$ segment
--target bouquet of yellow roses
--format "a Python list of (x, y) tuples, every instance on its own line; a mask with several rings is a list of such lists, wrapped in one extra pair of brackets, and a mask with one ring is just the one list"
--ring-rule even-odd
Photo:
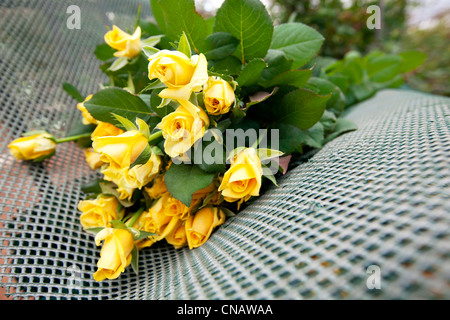
[[(355, 54), (315, 72), (314, 59), (324, 39), (317, 31), (301, 23), (286, 23), (275, 27), (263, 4), (256, 0), (226, 0), (213, 20), (205, 20), (196, 13), (193, 0), (151, 0), (152, 10), (157, 24), (137, 19), (133, 30), (125, 31), (114, 25), (104, 36), (105, 43), (97, 46), (94, 53), (103, 62), (100, 67), (110, 81), (84, 98), (73, 85), (66, 83), (62, 87), (77, 100), (81, 120), (66, 137), (58, 138), (45, 131), (29, 131), (9, 145), (12, 154), (18, 159), (42, 161), (54, 155), (59, 143), (75, 141), (85, 150), (86, 162), (103, 177), (82, 187), (87, 196), (79, 202), (80, 222), (84, 229), (95, 234), (95, 244), (102, 245), (95, 280), (116, 279), (130, 264), (137, 273), (139, 251), (163, 240), (176, 248), (197, 248), (207, 241), (215, 229), (261, 194), (290, 166), (296, 165), (307, 150), (315, 150), (338, 135), (356, 128), (353, 123), (340, 117), (348, 102), (369, 97), (374, 91), (364, 92), (354, 78), (356, 64), (362, 64), (361, 73), (370, 80), (370, 68), (382, 54), (364, 58)], [(371, 82), (376, 89), (399, 84), (398, 76)]]

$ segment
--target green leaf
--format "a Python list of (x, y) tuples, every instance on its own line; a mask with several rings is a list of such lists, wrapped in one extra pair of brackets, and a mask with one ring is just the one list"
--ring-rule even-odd
[(225, 32), (215, 32), (210, 35), (206, 38), (205, 49), (205, 55), (206, 59), (211, 60), (219, 60), (223, 59), (232, 54), (236, 50), (238, 43), (239, 45), (239, 40), (229, 33)]
[(299, 90), (292, 91), (285, 95), (277, 108), (277, 112), (279, 116), (278, 121), (290, 124), (295, 125), (301, 129), (307, 129), (311, 127), (321, 119), (325, 109), (326, 103), (331, 96), (331, 94), (327, 95), (320, 95), (308, 90), (302, 89), (297, 89)]
[(257, 83), (259, 79), (264, 68), (268, 67), (267, 66), (263, 59), (253, 59), (244, 67), (236, 81), (239, 85), (240, 86), (249, 86)]
[(95, 235), (104, 229), (106, 227), (93, 227), (84, 229), (86, 231)]
[[(210, 185), (214, 177), (215, 173), (207, 173), (202, 170), (196, 165), (180, 163), (182, 164), (172, 164), (165, 174), (165, 183), (170, 194), (175, 198), (179, 200), (187, 206), (190, 206), (193, 193)], [(189, 183), (180, 183), (180, 181), (184, 181)]]
[(150, 57), (160, 51), (159, 50), (159, 49), (153, 47), (145, 46), (146, 47), (142, 47), (142, 50), (147, 57), (147, 58)]
[[(193, 152), (194, 153), (193, 158), (195, 159), (199, 158), (201, 161), (195, 161), (196, 165), (203, 171), (208, 173), (212, 173), (225, 172), (226, 168), (225, 164), (226, 162), (225, 153), (223, 143), (220, 138), (213, 134), (211, 130), (207, 130), (201, 141), (199, 141), (199, 146), (196, 147)], [(206, 160), (207, 159), (212, 163), (207, 163)], [(198, 153), (200, 157), (197, 156)]]
[(139, 273), (139, 251), (136, 245), (135, 244), (131, 252), (131, 263), (132, 268), (136, 275), (140, 274)]
[(249, 96), (249, 102), (246, 104), (245, 109), (247, 110), (249, 107), (263, 102), (269, 98), (273, 95), (278, 91), (278, 88), (276, 86), (271, 92), (261, 91), (259, 91)]
[(104, 43), (103, 44), (97, 45), (95, 49), (94, 53), (97, 58), (98, 59), (102, 61), (106, 61), (110, 59), (114, 58), (114, 52), (117, 51), (108, 45), (109, 44)]
[(406, 51), (408, 52), (403, 52), (398, 55), (403, 59), (403, 61), (400, 67), (400, 72), (402, 73), (406, 73), (411, 71), (415, 69), (421, 65), (426, 59), (426, 54), (422, 52), (416, 51)]
[(263, 174), (263, 178), (264, 177), (270, 180), (274, 185), (278, 187), (278, 185), (275, 176), (272, 174), (271, 169), (266, 166), (262, 165)]
[(113, 72), (121, 69), (128, 64), (128, 58), (126, 57), (120, 57), (116, 59), (115, 59), (113, 63), (111, 65), (107, 70)]
[(283, 51), (288, 59), (293, 59), (294, 61), (292, 68), (296, 68), (300, 67), (312, 59), (318, 52), (324, 40), (323, 36), (314, 29), (302, 23), (285, 23), (275, 27), (273, 35), (273, 40), (270, 49), (277, 49)]
[(289, 70), (279, 74), (270, 80), (264, 83), (260, 83), (265, 87), (277, 86), (282, 85), (289, 85), (301, 88), (305, 85), (312, 74), (312, 69), (308, 69), (304, 70)]
[(153, 47), (157, 45), (161, 40), (164, 36), (165, 35), (155, 35), (148, 38), (144, 39), (141, 40), (141, 47)]
[(104, 180), (99, 179), (95, 179), (81, 186), (81, 189), (83, 193), (90, 194), (98, 194), (102, 193), (102, 188), (101, 190), (100, 182)]
[(101, 90), (94, 94), (91, 99), (84, 104), (89, 113), (97, 120), (113, 124), (114, 125), (120, 125), (120, 123), (113, 115), (113, 113), (123, 117), (133, 122), (138, 118), (148, 122), (152, 116), (152, 111), (140, 97), (132, 94), (125, 90), (113, 87)]
[(322, 78), (313, 77), (309, 79), (308, 84), (313, 84), (318, 90), (317, 94), (323, 95), (327, 95), (331, 94), (330, 98), (326, 104), (326, 109), (332, 110), (336, 114), (340, 114), (344, 110), (345, 106), (345, 97), (339, 87), (330, 81), (326, 79)]
[(164, 152), (157, 146), (153, 146), (151, 147), (152, 153), (153, 153), (159, 156), (164, 156)]
[(158, 79), (150, 83), (139, 92), (139, 95), (146, 92), (151, 91), (155, 89), (159, 89), (168, 87), (160, 80)]
[(155, 19), (159, 27), (163, 33), (166, 33), (166, 24), (165, 20), (164, 13), (159, 3), (159, 0), (150, 0), (152, 15)]
[(226, 217), (233, 217), (237, 215), (229, 209), (225, 207), (219, 207), (219, 210), (223, 211), (225, 213)]
[(78, 102), (83, 102), (85, 99), (74, 85), (70, 84), (71, 83), (64, 82), (62, 86), (63, 90), (65, 91)]
[(347, 76), (338, 73), (330, 76), (328, 76), (328, 80), (338, 86), (344, 95), (347, 91), (349, 86), (349, 80)]
[(229, 75), (238, 75), (241, 71), (242, 65), (239, 59), (234, 56), (227, 56), (226, 58), (216, 61), (209, 61), (210, 66), (214, 69), (216, 73), (221, 73)]
[(44, 155), (42, 156), (32, 160), (33, 162), (38, 163), (42, 162), (47, 159), (53, 157), (51, 156), (55, 155), (56, 151), (54, 149), (53, 152), (49, 153), (50, 154)]
[(287, 59), (286, 55), (283, 51), (279, 50), (269, 49), (264, 59), (264, 60), (268, 65), (268, 67), (264, 69), (261, 75), (261, 83), (267, 82), (269, 81), (279, 74), (284, 72), (290, 70), (292, 65), (293, 61), (292, 59)]
[(146, 146), (139, 155), (134, 162), (130, 165), (130, 169), (137, 165), (141, 165), (146, 164), (149, 160), (152, 154), (151, 146), (148, 144)]
[(323, 123), (317, 122), (315, 125), (307, 130), (304, 143), (309, 146), (313, 147), (314, 148), (320, 148), (323, 146), (324, 142), (324, 128), (322, 124)]
[(351, 131), (357, 130), (358, 128), (356, 124), (350, 120), (343, 118), (338, 118), (333, 132), (326, 137), (325, 142), (331, 141), (340, 135)]
[(278, 142), (280, 151), (287, 155), (295, 151), (301, 146), (304, 141), (306, 136), (304, 132), (299, 128), (293, 125), (285, 124), (278, 124), (271, 127), (274, 129), (279, 130), (279, 140)]
[(286, 155), (290, 154), (299, 150), (303, 145), (307, 145), (316, 148), (321, 148), (324, 143), (324, 126), (319, 122), (307, 130), (302, 130), (296, 126), (287, 124), (282, 124), (280, 123), (273, 127), (279, 130), (279, 149)]
[(129, 229), (133, 235), (135, 241), (137, 241), (148, 238), (149, 237), (156, 237), (159, 235), (154, 233), (145, 231), (144, 230), (140, 230), (133, 228), (129, 228)]
[(278, 150), (271, 149), (265, 148), (258, 148), (257, 150), (257, 154), (261, 161), (263, 161), (274, 158), (281, 157), (283, 154), (283, 152)]
[(173, 108), (172, 106), (167, 99), (163, 99), (157, 94), (162, 90), (153, 90), (150, 97), (150, 104), (152, 109), (158, 116), (162, 118), (175, 110)]
[(148, 124), (144, 121), (141, 119), (137, 118), (136, 121), (135, 121), (138, 127), (138, 131), (142, 133), (148, 140), (150, 136), (150, 128)]
[(364, 78), (364, 68), (363, 68), (361, 59), (350, 59), (352, 60), (347, 60), (343, 65), (341, 73), (347, 76), (351, 84), (358, 84), (362, 82)]
[(191, 48), (185, 32), (183, 30), (182, 35), (179, 41), (177, 50), (180, 52), (184, 53), (186, 56), (190, 58), (191, 56)]
[(121, 125), (121, 127), (125, 129), (126, 131), (137, 130), (137, 128), (135, 124), (129, 120), (119, 115), (112, 113), (112, 114), (117, 120)]
[(320, 118), (320, 123), (323, 125), (325, 133), (326, 132), (328, 132), (333, 131), (336, 125), (336, 121), (337, 121), (335, 114), (333, 112), (326, 110), (325, 111), (321, 119)]
[(391, 80), (400, 73), (400, 68), (404, 60), (400, 56), (394, 55), (386, 55), (388, 54), (369, 59), (366, 63), (366, 67), (367, 73), (370, 79), (375, 82), (385, 82)]
[(350, 85), (349, 89), (350, 91), (358, 101), (362, 101), (367, 99), (372, 96), (376, 93), (376, 88), (374, 84), (375, 83), (368, 80), (365, 80), (360, 83)]
[(272, 40), (273, 28), (273, 23), (271, 18), (264, 5), (258, 0), (226, 0), (218, 10), (216, 16), (214, 28), (214, 32), (219, 32), (221, 31), (229, 33), (239, 40), (239, 44), (236, 51), (236, 54), (240, 59), (243, 64), (255, 58), (263, 58), (266, 54), (270, 46)]
[(120, 220), (113, 220), (109, 221), (111, 224), (113, 228), (118, 229), (123, 229), (128, 230), (128, 228), (124, 222)]
[(130, 201), (126, 200), (121, 200), (119, 197), (119, 193), (116, 189), (117, 187), (111, 182), (102, 180), (99, 183), (101, 189), (103, 194), (108, 195), (110, 195), (116, 197), (119, 202), (122, 206), (127, 208), (132, 206), (135, 203), (134, 194), (133, 197)]
[(48, 132), (44, 130), (31, 130), (33, 131), (29, 131), (22, 133), (23, 138), (24, 137), (26, 137), (38, 134), (48, 134)]
[(195, 10), (195, 4), (194, 0), (186, 0), (182, 1), (176, 0), (159, 0), (158, 2), (163, 14), (165, 23), (166, 35), (173, 41), (178, 41), (184, 30), (191, 47), (197, 53), (203, 52), (204, 42), (207, 35), (207, 26), (205, 20)]

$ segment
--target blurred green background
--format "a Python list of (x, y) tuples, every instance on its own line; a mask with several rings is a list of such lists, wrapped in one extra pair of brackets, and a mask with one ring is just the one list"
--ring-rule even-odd
[[(263, 0), (275, 23), (294, 22), (302, 22), (318, 30), (326, 39), (321, 49), (320, 56), (340, 59), (348, 52), (355, 50), (364, 55), (373, 50), (380, 50), (386, 53), (399, 53), (403, 51), (416, 50), (426, 53), (427, 59), (420, 67), (406, 75), (406, 85), (413, 89), (443, 95), (450, 96), (450, 0), (444, 0), (299, 0)], [(371, 15), (366, 9), (371, 5), (378, 5), (381, 13), (381, 29), (369, 29), (366, 24), (367, 20)], [(215, 11), (220, 5), (222, 1), (198, 0), (195, 4), (202, 15), (213, 15)]]

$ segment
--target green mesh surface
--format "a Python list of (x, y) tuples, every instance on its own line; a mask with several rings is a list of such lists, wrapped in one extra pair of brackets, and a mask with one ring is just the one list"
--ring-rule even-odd
[[(280, 187), (271, 190), (216, 231), (208, 242), (200, 248), (175, 250), (163, 244), (141, 251), (139, 277), (130, 268), (117, 280), (98, 283), (91, 278), (101, 249), (94, 245), (93, 237), (83, 232), (79, 223), (78, 200), (85, 198), (79, 187), (95, 176), (85, 162), (83, 152), (74, 144), (60, 145), (58, 154), (43, 164), (29, 164), (15, 161), (5, 145), (25, 131), (36, 128), (49, 128), (57, 135), (63, 136), (79, 114), (74, 102), (60, 87), (63, 81), (71, 82), (86, 95), (99, 89), (97, 84), (105, 80), (92, 53), (96, 44), (101, 43), (107, 25), (132, 26), (139, 1), (0, 1), (0, 151), (0, 284), (12, 298), (61, 299), (379, 299), (450, 299), (450, 245), (448, 237), (450, 222), (449, 110), (450, 99), (410, 91), (388, 90), (353, 108), (346, 116), (358, 124), (360, 130), (343, 135), (329, 143), (306, 163), (289, 172), (279, 183)], [(66, 29), (67, 7), (73, 4), (79, 5), (82, 16), (81, 30)], [(367, 289), (368, 265), (378, 265), (381, 271), (381, 289)], [(143, 18), (149, 15), (148, 0), (143, 3)]]

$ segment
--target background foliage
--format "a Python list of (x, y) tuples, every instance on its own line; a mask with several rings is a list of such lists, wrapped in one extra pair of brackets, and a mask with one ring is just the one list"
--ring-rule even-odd
[[(448, 20), (449, 12), (443, 12), (439, 23), (432, 28), (420, 29), (416, 26), (408, 26), (408, 6), (416, 6), (419, 0), (351, 0), (347, 1), (337, 0), (273, 0), (268, 2), (273, 19), (279, 23), (296, 21), (304, 23), (314, 28), (326, 38), (320, 52), (320, 56), (341, 59), (350, 51), (357, 51), (364, 55), (373, 50), (378, 50), (388, 53), (396, 54), (403, 51), (418, 50), (426, 54), (427, 58), (421, 67), (405, 76), (407, 85), (414, 89), (441, 95), (450, 96), (450, 89), (448, 85), (450, 78), (450, 29), (445, 19)], [(365, 9), (372, 4), (379, 5), (382, 12), (382, 30), (371, 30), (366, 27), (366, 21), (369, 16)]]

